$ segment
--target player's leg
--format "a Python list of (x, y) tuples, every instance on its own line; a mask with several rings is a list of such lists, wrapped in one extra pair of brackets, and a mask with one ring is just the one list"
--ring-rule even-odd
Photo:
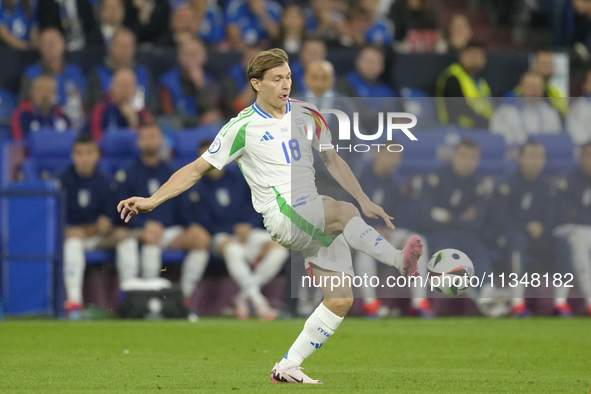
[[(562, 278), (567, 273), (572, 273), (573, 271), (572, 253), (568, 238), (561, 235), (555, 236), (556, 252), (556, 257), (553, 266), (554, 270), (547, 272), (553, 279), (555, 274), (559, 274)], [(568, 297), (570, 290), (570, 288), (563, 285), (561, 286), (555, 286), (549, 285), (553, 288), (554, 298), (554, 305), (553, 316), (568, 318), (572, 317), (572, 311), (570, 306), (568, 303)]]
[(73, 317), (80, 312), (83, 303), (82, 294), (83, 281), (86, 261), (85, 260), (85, 253), (84, 242), (86, 235), (83, 228), (79, 227), (67, 227), (65, 232), (64, 251), (64, 263), (63, 271), (66, 294), (66, 301), (65, 308), (67, 313)]
[(122, 227), (119, 227), (114, 229), (112, 236), (116, 253), (115, 261), (121, 282), (122, 282), (132, 279), (136, 279), (139, 275), (140, 258), (139, 253), (139, 245), (138, 238), (126, 228)]
[[(271, 376), (273, 382), (296, 383), (307, 383), (318, 384), (322, 382), (310, 378), (301, 371), (300, 366), (302, 362), (320, 348), (335, 332), (352, 305), (353, 297), (351, 286), (351, 276), (343, 273), (325, 269), (312, 264), (313, 281), (318, 284), (328, 284), (328, 286), (321, 286), (325, 299), (316, 309), (307, 320), (302, 331), (285, 356), (273, 369)], [(339, 280), (339, 286), (332, 288), (330, 284), (335, 284)], [(349, 279), (343, 281), (343, 277)]]
[(580, 290), (587, 303), (588, 312), (591, 316), (591, 226), (578, 226), (568, 238), (568, 241), (571, 248), (573, 270), (574, 275), (577, 279)]
[(325, 226), (323, 231), (333, 239), (340, 234), (343, 234), (348, 244), (354, 249), (364, 253), (385, 264), (396, 267), (404, 276), (418, 276), (418, 260), (422, 254), (422, 243), (419, 237), (413, 236), (403, 250), (398, 250), (382, 237), (373, 227), (368, 225), (360, 216), (359, 210), (352, 204), (323, 197)]
[[(377, 297), (377, 293), (375, 288), (371, 286), (362, 286), (359, 288), (363, 301), (363, 310), (370, 318), (380, 318), (381, 301)], [(353, 256), (354, 268), (356, 273), (361, 276), (366, 275), (370, 278), (378, 275), (378, 268), (376, 260), (372, 257), (364, 253), (356, 251)]]
[[(413, 314), (425, 319), (434, 318), (435, 314), (432, 310), (431, 305), (427, 296), (428, 288), (426, 285), (420, 286), (421, 282), (417, 280), (416, 285), (410, 285), (411, 305)], [(422, 254), (418, 261), (418, 271), (422, 278), (427, 278), (427, 265), (430, 258), (430, 252), (427, 238), (421, 234), (417, 234), (423, 243)], [(409, 242), (413, 234), (411, 231), (404, 229), (400, 229), (401, 237), (402, 241), (397, 243), (395, 238), (390, 242), (398, 248), (402, 248), (405, 244)], [(395, 229), (393, 235), (398, 231), (398, 229)]]
[(145, 278), (150, 279), (159, 277), (162, 264), (162, 249), (160, 244), (164, 231), (163, 225), (159, 222), (150, 220), (146, 222), (145, 226), (140, 234), (139, 239), (142, 244), (141, 249), (141, 263), (142, 277)]
[(182, 265), (180, 282), (186, 306), (190, 308), (190, 303), (191, 297), (198, 283), (201, 279), (209, 261), (209, 249), (211, 237), (208, 231), (204, 227), (194, 224), (183, 230), (167, 245), (168, 248), (185, 250), (187, 253)]
[[(527, 234), (523, 231), (515, 231), (507, 236), (507, 244), (510, 267), (510, 274), (516, 274), (519, 279), (522, 278), (526, 271), (526, 267), (531, 259), (529, 252), (530, 240)], [(522, 318), (529, 317), (531, 314), (526, 306), (524, 297), (526, 288), (521, 282), (512, 288), (511, 309), (510, 314), (515, 317)]]
[(260, 318), (264, 320), (274, 320), (276, 317), (267, 300), (262, 294), (246, 256), (245, 247), (232, 236), (228, 234), (223, 233), (214, 235), (214, 249), (217, 254), (223, 257), (229, 274), (238, 285), (241, 291), (235, 300), (237, 317), (241, 319), (245, 319), (249, 317), (248, 305), (246, 300), (250, 300), (257, 311)]
[(275, 278), (282, 269), (289, 256), (289, 250), (283, 247), (276, 242), (272, 240), (267, 231), (260, 229), (252, 229), (245, 244), (247, 259), (250, 261), (260, 261), (254, 269), (253, 273), (258, 285), (262, 288), (274, 278)]

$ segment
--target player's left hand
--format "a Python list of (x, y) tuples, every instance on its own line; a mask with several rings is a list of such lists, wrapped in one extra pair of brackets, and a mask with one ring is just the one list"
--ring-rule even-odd
[(369, 200), (360, 203), (361, 208), (364, 215), (368, 217), (373, 219), (382, 218), (386, 224), (386, 226), (392, 230), (396, 229), (395, 228), (391, 221), (394, 218), (385, 213), (382, 207), (374, 203)]
[(136, 197), (132, 197), (125, 200), (120, 201), (117, 207), (118, 212), (120, 212), (120, 216), (127, 224), (132, 216), (142, 213), (149, 212), (153, 210), (155, 206), (149, 198)]

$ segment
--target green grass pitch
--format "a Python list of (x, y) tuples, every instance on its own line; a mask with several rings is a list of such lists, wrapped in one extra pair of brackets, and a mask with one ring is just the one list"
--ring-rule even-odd
[(74, 323), (45, 320), (16, 320), (0, 322), (0, 393), (135, 393), (216, 392), (227, 393), (266, 392), (275, 393), (298, 392), (333, 393), (359, 392), (406, 393), (589, 393), (591, 386), (591, 321), (584, 319), (563, 320), (540, 318), (526, 320), (465, 318), (447, 318), (428, 321), (406, 318), (370, 322), (360, 318), (346, 318), (335, 336), (303, 364), (311, 377), (324, 381), (324, 386), (272, 385), (269, 377), (272, 366), (283, 356), (303, 326), (304, 320), (265, 322), (211, 318), (193, 324), (183, 321), (144, 322), (112, 320)]

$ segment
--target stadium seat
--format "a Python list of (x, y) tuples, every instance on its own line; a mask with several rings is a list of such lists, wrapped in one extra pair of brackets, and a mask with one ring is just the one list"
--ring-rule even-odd
[(216, 126), (204, 126), (193, 129), (186, 130), (178, 132), (176, 136), (175, 153), (175, 158), (173, 161), (173, 167), (176, 169), (180, 168), (196, 159), (198, 145), (205, 139), (213, 140), (220, 128)]
[(435, 99), (425, 92), (417, 89), (413, 89), (408, 87), (405, 87), (400, 90), (404, 111), (414, 114), (417, 118), (419, 127), (430, 127), (438, 124), (437, 112), (436, 108)]
[(12, 113), (17, 106), (17, 102), (14, 96), (8, 91), (0, 88), (0, 118), (5, 118), (10, 119)]
[(32, 133), (28, 136), (26, 142), (29, 152), (29, 157), (23, 164), (21, 168), (26, 180), (48, 179), (54, 176), (62, 169), (71, 163), (70, 154), (72, 145), (76, 137), (76, 133), (71, 131), (61, 132), (43, 130)]
[(136, 143), (137, 135), (134, 131), (120, 130), (115, 131), (110, 131), (105, 133), (101, 146), (103, 154), (100, 164), (100, 168), (108, 174), (112, 175), (124, 166), (126, 163), (139, 155), (139, 151)]
[(531, 135), (528, 139), (539, 142), (546, 147), (547, 163), (544, 172), (546, 175), (555, 176), (563, 175), (577, 165), (577, 163), (574, 157), (574, 150), (575, 146), (570, 135), (567, 133), (560, 133), (562, 134), (542, 135)]

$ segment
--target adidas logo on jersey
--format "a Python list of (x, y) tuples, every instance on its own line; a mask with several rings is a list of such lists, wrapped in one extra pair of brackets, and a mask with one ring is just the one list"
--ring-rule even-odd
[(273, 140), (275, 138), (267, 131), (266, 131), (262, 138), (260, 139), (261, 143), (263, 141)]

